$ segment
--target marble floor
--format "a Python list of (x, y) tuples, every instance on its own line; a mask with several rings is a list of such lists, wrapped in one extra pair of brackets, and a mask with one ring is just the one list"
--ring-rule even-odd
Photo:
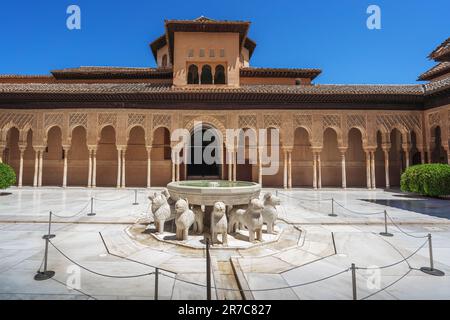
[[(266, 189), (262, 191), (277, 193), (281, 200), (277, 230), (283, 230), (276, 239), (256, 246), (228, 248), (214, 246), (211, 251), (213, 299), (302, 299), (352, 299), (352, 280), (350, 267), (353, 262), (356, 267), (357, 299), (450, 299), (450, 201), (417, 197), (394, 191), (355, 189), (323, 189), (319, 191), (308, 189)], [(158, 299), (206, 299), (206, 251), (200, 246), (183, 246), (163, 241), (145, 232), (145, 225), (138, 224), (148, 211), (147, 189), (128, 189), (42, 188), (10, 188), (10, 195), (0, 196), (0, 299), (153, 299), (155, 295), (155, 267), (159, 268)], [(48, 268), (56, 272), (54, 278), (44, 281), (35, 281), (33, 277), (42, 264), (44, 245), (42, 237), (48, 230), (49, 211), (53, 212), (52, 232), (56, 235), (49, 247)], [(428, 233), (432, 234), (434, 267), (446, 273), (441, 278), (420, 272), (420, 267), (429, 266)], [(385, 210), (388, 216), (388, 230), (394, 237), (383, 237), (378, 234), (384, 230)], [(91, 201), (95, 215), (90, 217)], [(136, 196), (138, 204), (133, 205)]]

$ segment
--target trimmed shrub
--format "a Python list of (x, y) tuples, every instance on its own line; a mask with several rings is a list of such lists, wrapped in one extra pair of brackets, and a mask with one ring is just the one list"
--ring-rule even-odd
[(13, 185), (15, 185), (16, 181), (16, 176), (14, 171), (12, 167), (7, 164), (3, 163), (0, 163), (0, 189), (5, 189)]
[(446, 164), (421, 164), (407, 168), (403, 174), (402, 174), (400, 183), (402, 191), (408, 192), (412, 192), (427, 196), (438, 197), (436, 196), (450, 195), (450, 166)]

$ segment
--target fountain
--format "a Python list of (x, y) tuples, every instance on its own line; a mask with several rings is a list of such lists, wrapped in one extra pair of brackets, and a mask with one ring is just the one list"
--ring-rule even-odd
[(167, 188), (171, 196), (175, 201), (181, 198), (187, 200), (189, 205), (212, 206), (218, 201), (223, 202), (226, 206), (247, 205), (251, 199), (258, 198), (262, 187), (258, 183), (243, 181), (209, 180), (194, 180), (192, 181), (184, 181), (172, 182), (167, 185)]

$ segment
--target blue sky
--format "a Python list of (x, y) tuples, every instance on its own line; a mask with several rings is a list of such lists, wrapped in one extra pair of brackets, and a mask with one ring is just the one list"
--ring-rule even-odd
[[(450, 35), (450, 0), (375, 0), (371, 1), (357, 0), (323, 1), (284, 0), (270, 1), (260, 0), (188, 1), (136, 0), (118, 1), (96, 0), (28, 0), (2, 1), (0, 9), (0, 74), (46, 74), (53, 69), (86, 65), (149, 67), (155, 64), (147, 44), (163, 33), (163, 19), (191, 19), (203, 15), (214, 19), (247, 20), (252, 21), (249, 36), (258, 43), (250, 65), (260, 67), (274, 67), (321, 68), (324, 72), (317, 78), (316, 83), (414, 83), (418, 75), (433, 65), (425, 56)], [(81, 7), (82, 29), (70, 31), (66, 27), (66, 9), (72, 3)], [(369, 30), (366, 26), (366, 9), (371, 3), (381, 7), (382, 30)]]

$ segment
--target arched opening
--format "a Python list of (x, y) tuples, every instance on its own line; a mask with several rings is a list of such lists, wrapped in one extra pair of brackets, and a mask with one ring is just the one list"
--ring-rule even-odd
[(439, 125), (432, 130), (432, 141), (431, 162), (434, 163), (447, 163), (447, 155), (444, 148), (442, 144), (441, 129)]
[(4, 151), (4, 156), (3, 161), (9, 165), (14, 169), (16, 176), (16, 180), (18, 184), (19, 169), (20, 163), (20, 156), (19, 143), (20, 133), (18, 129), (13, 127), (8, 130), (6, 137), (6, 147)]
[(72, 134), (71, 141), (71, 145), (68, 155), (67, 185), (75, 186), (86, 186), (88, 183), (89, 155), (87, 144), (87, 134), (86, 129), (82, 126), (78, 126), (73, 129)]
[(145, 146), (145, 131), (141, 126), (136, 126), (130, 130), (128, 142), (125, 156), (126, 162), (126, 171), (125, 169), (127, 186), (134, 187), (142, 187), (146, 186), (147, 174), (147, 152)]
[(380, 187), (384, 188), (386, 185), (385, 164), (384, 166), (385, 161), (384, 152), (382, 148), (383, 138), (382, 140), (382, 135), (381, 131), (377, 131), (377, 147), (375, 151), (375, 168), (376, 178), (375, 176), (376, 183), (376, 187)]
[(341, 170), (341, 166), (340, 153), (338, 147), (337, 134), (335, 130), (331, 128), (327, 128), (324, 132), (323, 141), (323, 149), (321, 153), (321, 164), (322, 170), (321, 174), (322, 186), (331, 186), (338, 187), (342, 186), (341, 177), (342, 175)]
[(225, 69), (223, 65), (217, 65), (215, 69), (214, 82), (214, 84), (226, 84), (225, 71)]
[(411, 142), (410, 157), (411, 165), (421, 164), (421, 156), (420, 152), (417, 147), (417, 136), (415, 132), (413, 131), (411, 131)]
[(187, 179), (219, 179), (221, 175), (221, 164), (220, 164), (222, 144), (221, 138), (216, 129), (208, 126), (203, 125), (195, 127), (191, 134), (187, 157), (188, 157), (187, 172)]
[(346, 154), (346, 162), (347, 170), (346, 168), (347, 178), (347, 186), (352, 187), (362, 187), (367, 184), (366, 175), (366, 158), (365, 153), (362, 146), (362, 136), (360, 131), (356, 128), (351, 128), (348, 134), (348, 148)]
[(47, 136), (47, 146), (44, 153), (43, 158), (42, 185), (47, 185), (57, 186), (62, 185), (63, 173), (63, 167), (64, 151), (62, 147), (62, 131), (58, 126), (54, 126), (48, 131)]
[(161, 64), (162, 68), (166, 68), (167, 66), (167, 54), (165, 54), (162, 56), (162, 60)]
[(153, 134), (153, 138), (151, 156), (152, 161), (151, 170), (151, 180), (153, 186), (166, 186), (171, 180), (171, 152), (170, 137), (170, 133), (168, 129), (164, 127), (160, 127), (155, 130)]
[(32, 186), (33, 184), (34, 175), (35, 157), (35, 151), (33, 148), (33, 132), (30, 128), (27, 133), (26, 138), (26, 147), (24, 151), (24, 155), (23, 176), (23, 185), (27, 185)]
[(101, 131), (99, 140), (98, 145), (96, 157), (97, 161), (96, 170), (96, 186), (117, 186), (117, 176), (118, 154), (116, 143), (116, 134), (115, 129), (111, 126), (105, 126)]
[(187, 83), (190, 84), (199, 84), (198, 66), (197, 68), (197, 66), (192, 64), (192, 65), (189, 66), (188, 71)]
[(279, 129), (270, 127), (266, 131), (266, 139), (267, 151), (266, 153), (270, 160), (270, 164), (263, 164), (263, 167), (271, 167), (275, 168), (274, 174), (265, 174), (262, 178), (264, 188), (265, 187), (278, 187), (283, 186), (284, 174), (284, 152), (282, 152)]
[(390, 132), (390, 137), (391, 147), (389, 151), (389, 178), (391, 186), (400, 186), (400, 177), (405, 167), (404, 160), (404, 156), (402, 148), (402, 144), (403, 140), (401, 132), (395, 128)]
[(213, 82), (213, 80), (211, 66), (207, 65), (205, 65), (202, 67), (201, 78), (201, 84), (212, 84)]
[(294, 135), (294, 147), (292, 153), (292, 186), (306, 186), (311, 187), (313, 183), (313, 173), (312, 169), (313, 163), (312, 164), (313, 158), (308, 131), (301, 127), (300, 127), (295, 130)]
[[(256, 155), (257, 142), (257, 138), (256, 131), (251, 128), (242, 128), (239, 132), (237, 143), (237, 149), (236, 180), (241, 181), (257, 181), (257, 168), (255, 168), (256, 162), (254, 158)], [(252, 158), (254, 159), (252, 162)]]

